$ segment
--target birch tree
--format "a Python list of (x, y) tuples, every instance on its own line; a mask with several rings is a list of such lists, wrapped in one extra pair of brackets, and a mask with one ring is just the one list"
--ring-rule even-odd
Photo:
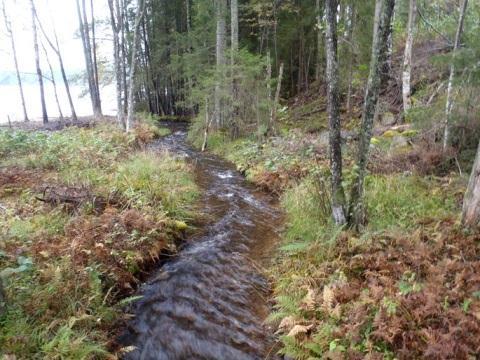
[(391, 32), (391, 23), (395, 4), (395, 0), (376, 0), (376, 6), (372, 46), (372, 51), (369, 74), (365, 92), (365, 96), (362, 114), (362, 121), (356, 163), (354, 171), (354, 179), (351, 191), (348, 219), (351, 226), (358, 228), (365, 223), (364, 194), (364, 182), (368, 160), (369, 149), (372, 136), (373, 122), (377, 106), (382, 79), (382, 70), (388, 49), (387, 43)]
[(145, 8), (145, 0), (139, 0), (137, 6), (134, 28), (131, 55), (130, 72), (129, 76), (128, 95), (128, 108), (126, 126), (126, 131), (129, 132), (132, 126), (134, 113), (134, 95), (133, 97), (135, 81), (135, 76), (137, 57), (137, 53), (139, 42), (139, 31), (141, 22), (144, 14)]
[(402, 79), (402, 91), (404, 114), (406, 114), (411, 107), (411, 79), (412, 57), (414, 36), (415, 26), (417, 11), (417, 0), (410, 0), (409, 5), (409, 11), (407, 29), (407, 37), (405, 45), (403, 66)]
[(2, 11), (4, 19), (5, 26), (10, 42), (15, 68), (17, 81), (19, 89), (22, 104), (22, 108), (24, 117), (24, 121), (28, 122), (29, 120), (26, 108), (26, 104), (25, 99), (21, 77), (19, 70), (17, 54), (15, 41), (12, 26), (7, 14), (5, 5), (5, 1), (2, 1)]
[(45, 98), (45, 93), (44, 89), (43, 76), (40, 63), (40, 59), (38, 39), (36, 19), (35, 12), (35, 8), (33, 0), (30, 0), (31, 9), (31, 13), (32, 29), (34, 46), (35, 58), (35, 63), (40, 92), (40, 98), (42, 110), (42, 119), (44, 124), (48, 123), (48, 117)]
[(450, 135), (451, 117), (453, 106), (453, 84), (455, 73), (455, 64), (456, 54), (458, 49), (460, 45), (466, 11), (468, 0), (463, 0), (460, 11), (460, 15), (456, 32), (450, 68), (449, 78), (447, 88), (447, 93), (445, 113), (444, 127), (443, 148), (445, 151), (448, 146), (450, 139)]
[(335, 224), (342, 225), (346, 223), (345, 208), (345, 197), (342, 182), (342, 163), (341, 140), (340, 108), (339, 89), (339, 75), (337, 49), (337, 0), (326, 0), (325, 4), (326, 18), (326, 39), (325, 43), (326, 53), (326, 66), (327, 97), (328, 103), (327, 107), (329, 126), (329, 154), (330, 160), (332, 205), (332, 213)]
[(52, 25), (53, 30), (54, 42), (51, 39), (45, 30), (40, 20), (35, 8), (34, 6), (35, 16), (38, 24), (44, 39), (46, 40), (49, 46), (56, 55), (59, 63), (62, 78), (67, 96), (71, 113), (71, 117), (73, 122), (77, 122), (77, 117), (73, 100), (70, 89), (69, 82), (67, 77), (63, 59), (59, 43), (55, 25)]

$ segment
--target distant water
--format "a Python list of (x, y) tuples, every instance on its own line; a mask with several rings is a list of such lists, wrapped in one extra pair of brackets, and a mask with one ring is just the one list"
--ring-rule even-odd
[[(23, 114), (20, 93), (17, 85), (0, 85), (0, 123), (8, 123), (8, 115), (12, 121), (23, 121)], [(25, 84), (24, 91), (28, 115), (31, 120), (41, 120), (42, 114), (39, 88), (37, 85)], [(78, 116), (87, 116), (93, 113), (90, 100), (89, 95), (81, 97), (83, 90), (81, 86), (74, 85), (70, 87), (76, 112)], [(109, 85), (101, 89), (102, 108), (104, 115), (115, 115), (116, 111), (115, 86)], [(59, 117), (57, 105), (55, 100), (53, 86), (46, 83), (45, 88), (47, 110), (49, 118), (54, 118)], [(71, 115), (69, 103), (62, 82), (57, 85), (60, 104), (64, 116), (68, 117)]]

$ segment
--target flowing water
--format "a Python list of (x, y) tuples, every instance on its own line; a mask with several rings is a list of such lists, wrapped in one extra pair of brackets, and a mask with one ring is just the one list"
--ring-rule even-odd
[(123, 338), (124, 346), (134, 346), (136, 349), (125, 355), (125, 359), (211, 359), (240, 360), (269, 358), (272, 347), (271, 333), (264, 324), (268, 309), (268, 283), (259, 270), (279, 236), (282, 217), (272, 198), (249, 185), (231, 164), (212, 155), (195, 151), (185, 143), (186, 127), (182, 125), (171, 125), (173, 134), (155, 143), (154, 149), (165, 149), (184, 157), (195, 166), (196, 180), (202, 191), (201, 210), (212, 219), (201, 234), (189, 240), (189, 245), (174, 259), (168, 262), (143, 285), (139, 292), (144, 297), (134, 305), (133, 312), (135, 317), (130, 323), (126, 334)]

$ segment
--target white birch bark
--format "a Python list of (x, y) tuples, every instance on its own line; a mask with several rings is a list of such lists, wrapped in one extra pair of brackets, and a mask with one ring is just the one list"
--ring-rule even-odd
[(409, 7), (409, 12), (407, 30), (407, 37), (405, 45), (402, 78), (402, 94), (403, 100), (404, 114), (406, 114), (411, 107), (411, 77), (412, 59), (414, 36), (415, 26), (417, 11), (417, 0), (410, 0)]

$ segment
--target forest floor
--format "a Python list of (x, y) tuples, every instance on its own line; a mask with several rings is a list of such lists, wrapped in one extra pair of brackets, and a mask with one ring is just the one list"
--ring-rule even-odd
[[(283, 111), (276, 136), (261, 140), (255, 135), (230, 142), (223, 134), (213, 134), (209, 140), (209, 149), (235, 163), (238, 169), (259, 186), (278, 195), (286, 212), (288, 221), (283, 241), (270, 272), (273, 290), (273, 310), (270, 316), (271, 323), (276, 326), (282, 353), (294, 359), (427, 358), (472, 359), (479, 354), (480, 319), (480, 235), (461, 230), (459, 217), (468, 175), (461, 171), (472, 165), (468, 153), (443, 152), (432, 138), (431, 131), (413, 121), (406, 125), (396, 126), (391, 124), (391, 119), (383, 119), (375, 128), (368, 175), (366, 179), (366, 196), (369, 223), (361, 234), (333, 226), (330, 220), (328, 169), (328, 138), (325, 103), (309, 97), (295, 100)], [(344, 185), (348, 190), (356, 145), (355, 132), (348, 130), (358, 126), (359, 117), (357, 108), (350, 117), (343, 113)]]
[(133, 300), (132, 295), (140, 280), (165, 255), (175, 253), (195, 217), (193, 209), (198, 193), (190, 166), (169, 154), (148, 151), (145, 146), (155, 138), (169, 133), (168, 129), (158, 128), (145, 122), (128, 135), (122, 132), (108, 119), (92, 127), (88, 118), (80, 126), (64, 127), (56, 121), (47, 126), (28, 124), (28, 129), (0, 129), (0, 136), (0, 275), (4, 286), (7, 306), (0, 300), (0, 357), (6, 359), (64, 358), (75, 359), (113, 356), (108, 352), (115, 347), (115, 331), (125, 316), (123, 306)]

